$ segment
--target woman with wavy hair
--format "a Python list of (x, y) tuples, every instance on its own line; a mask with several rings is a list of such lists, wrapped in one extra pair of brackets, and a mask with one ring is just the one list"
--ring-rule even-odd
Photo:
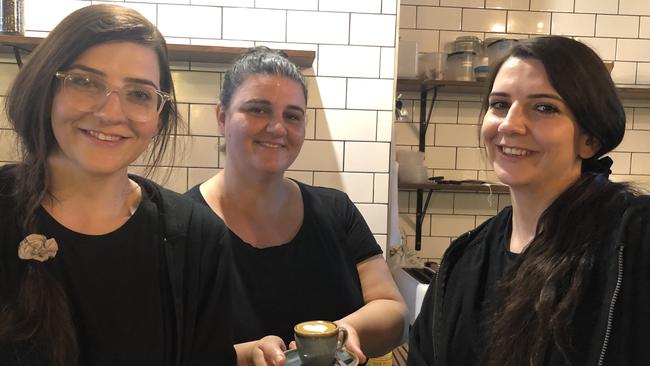
[(0, 349), (0, 365), (208, 365), (235, 364), (235, 354), (230, 340), (229, 309), (225, 274), (228, 270), (227, 250), (220, 243), (225, 227), (209, 210), (146, 179), (127, 173), (128, 166), (147, 150), (149, 170), (158, 166), (179, 123), (164, 37), (149, 21), (133, 10), (111, 5), (89, 5), (67, 16), (34, 51), (13, 82), (6, 100), (6, 111), (22, 148), (21, 161), (0, 168)]
[(600, 58), (586, 45), (568, 38), (553, 36), (536, 38), (519, 43), (494, 69), (489, 80), (481, 131), (488, 158), (499, 180), (510, 187), (512, 206), (504, 209), (495, 217), (455, 240), (445, 253), (436, 281), (432, 283), (410, 337), (408, 365), (488, 365), (492, 366), (551, 365), (650, 365), (650, 290), (650, 198), (627, 184), (611, 182), (608, 178), (611, 159), (604, 156), (622, 141), (625, 129), (625, 113), (609, 73)]

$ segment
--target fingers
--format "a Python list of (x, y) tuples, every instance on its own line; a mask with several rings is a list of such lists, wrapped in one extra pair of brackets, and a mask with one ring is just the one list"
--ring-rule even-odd
[(338, 325), (344, 327), (348, 332), (348, 337), (346, 342), (345, 347), (347, 351), (356, 355), (359, 360), (359, 363), (365, 363), (367, 360), (367, 358), (361, 349), (360, 344), (360, 340), (358, 335), (355, 329), (348, 323), (340, 321), (335, 321)]
[(348, 352), (355, 354), (359, 360), (359, 363), (362, 364), (366, 362), (367, 358), (358, 345), (358, 343), (354, 344), (349, 341), (346, 344), (345, 348), (346, 348)]
[(284, 352), (286, 349), (285, 345), (281, 338), (274, 336), (267, 336), (258, 341), (253, 351), (252, 359), (255, 366), (284, 366), (286, 359)]
[(297, 348), (296, 342), (295, 341), (291, 341), (289, 345), (289, 349), (292, 350)]

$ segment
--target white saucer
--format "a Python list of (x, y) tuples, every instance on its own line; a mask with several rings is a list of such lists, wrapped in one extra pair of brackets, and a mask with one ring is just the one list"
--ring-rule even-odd
[[(353, 353), (349, 353), (347, 350), (343, 349), (337, 352), (336, 357), (339, 363), (333, 365), (350, 366), (357, 366), (359, 362), (357, 357)], [(285, 351), (286, 361), (284, 366), (302, 366), (302, 364), (296, 349)]]

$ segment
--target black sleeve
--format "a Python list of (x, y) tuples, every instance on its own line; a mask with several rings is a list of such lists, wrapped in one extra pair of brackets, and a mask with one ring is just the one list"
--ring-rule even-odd
[(189, 197), (195, 201), (199, 203), (207, 206), (208, 205), (201, 193), (200, 190), (200, 184), (196, 185), (186, 192), (183, 194)]
[(340, 212), (344, 213), (345, 224), (345, 228), (351, 252), (357, 263), (376, 255), (382, 254), (382, 250), (376, 241), (368, 225), (360, 212), (355, 205), (346, 194), (341, 192), (341, 196), (339, 204), (342, 208)]
[(207, 207), (195, 204), (193, 212), (193, 218), (189, 228), (188, 237), (189, 248), (186, 259), (186, 270), (188, 274), (185, 286), (188, 307), (185, 312), (185, 332), (183, 365), (191, 366), (216, 365), (236, 365), (236, 356), (231, 336), (232, 332), (231, 315), (230, 283), (229, 278), (232, 260), (230, 250), (225, 241), (225, 223)]
[(435, 295), (435, 281), (430, 284), (426, 293), (419, 313), (412, 327), (409, 338), (409, 349), (408, 353), (407, 366), (436, 366), (433, 345), (433, 326)]
[(626, 235), (623, 264), (623, 277), (621, 290), (615, 310), (613, 326), (613, 334), (610, 340), (605, 364), (628, 365), (650, 365), (650, 351), (648, 347), (650, 336), (650, 196), (642, 196), (637, 199), (634, 215), (626, 228)]

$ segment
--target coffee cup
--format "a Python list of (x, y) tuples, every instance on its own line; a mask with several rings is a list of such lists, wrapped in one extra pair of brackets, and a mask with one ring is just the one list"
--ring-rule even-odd
[(317, 320), (300, 323), (294, 326), (294, 333), (297, 349), (302, 365), (309, 366), (329, 366), (333, 365), (337, 351), (341, 350), (347, 339), (348, 333), (344, 327), (339, 327), (336, 323), (328, 321)]

